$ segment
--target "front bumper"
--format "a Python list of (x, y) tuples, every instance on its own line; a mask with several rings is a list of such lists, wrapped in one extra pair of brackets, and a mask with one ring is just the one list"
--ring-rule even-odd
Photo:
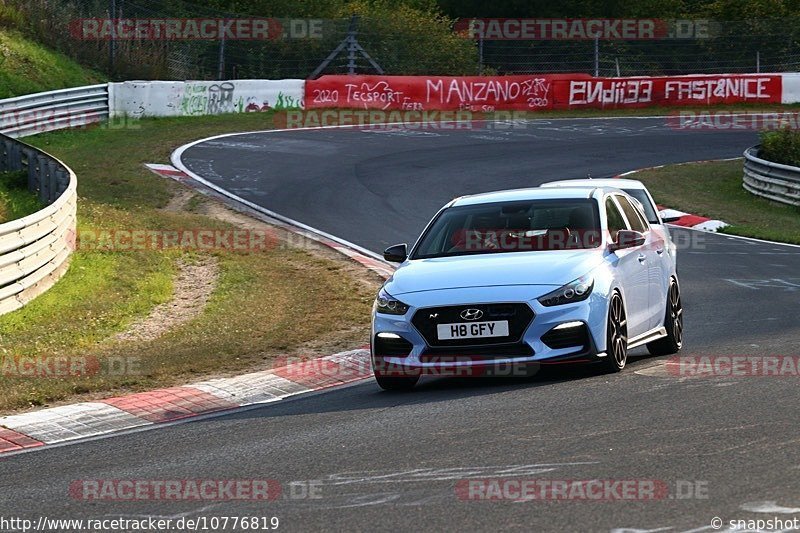
[[(390, 375), (397, 371), (427, 374), (441, 374), (444, 369), (528, 366), (574, 362), (589, 362), (599, 360), (598, 353), (604, 354), (607, 302), (602, 295), (594, 292), (584, 301), (549, 307), (541, 305), (535, 297), (520, 300), (520, 295), (529, 296), (528, 292), (539, 296), (551, 290), (547, 288), (527, 289), (516, 287), (488, 287), (490, 288), (445, 290), (399, 297), (411, 307), (404, 316), (373, 313), (371, 344), (373, 367), (376, 373)], [(431, 337), (431, 329), (421, 325), (418, 311), (425, 311), (425, 315), (433, 315), (437, 308), (449, 306), (482, 306), (522, 304), (531, 310), (532, 317), (516, 338), (506, 338), (498, 342), (487, 339), (455, 345), (444, 346)], [(569, 333), (577, 333), (582, 330), (586, 336), (579, 344), (570, 344)], [(553, 329), (566, 324), (574, 326), (570, 331)]]

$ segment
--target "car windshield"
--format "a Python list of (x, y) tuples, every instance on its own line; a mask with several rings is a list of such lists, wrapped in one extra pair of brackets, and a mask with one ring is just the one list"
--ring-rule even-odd
[(509, 202), (452, 207), (442, 211), (424, 234), (411, 259), (416, 259), (463, 255), (529, 251), (536, 251), (593, 248), (600, 245), (601, 237), (598, 211), (596, 201), (588, 199), (559, 199)]
[(654, 224), (660, 224), (658, 217), (647, 193), (644, 189), (621, 189), (625, 192), (639, 201), (642, 205), (646, 217), (649, 223)]

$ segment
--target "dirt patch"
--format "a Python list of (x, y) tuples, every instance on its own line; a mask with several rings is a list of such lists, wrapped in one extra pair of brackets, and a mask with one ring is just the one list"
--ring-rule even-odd
[(178, 272), (174, 282), (174, 289), (173, 296), (169, 301), (155, 307), (148, 316), (136, 322), (124, 332), (117, 334), (113, 339), (122, 342), (146, 342), (156, 339), (168, 331), (191, 320), (200, 314), (208, 301), (216, 285), (219, 274), (219, 267), (216, 259), (212, 256), (204, 256), (189, 264), (182, 260), (178, 261)]
[[(370, 290), (375, 290), (384, 282), (380, 276), (324, 245), (283, 228), (277, 227), (234, 210), (215, 198), (209, 197), (184, 186), (177, 186), (169, 203), (162, 209), (172, 212), (190, 212), (210, 217), (249, 230), (268, 231), (276, 237), (279, 246), (303, 249), (313, 255), (335, 261), (336, 265), (332, 268), (340, 272), (341, 276), (357, 280)], [(178, 274), (174, 283), (174, 295), (169, 301), (155, 307), (147, 317), (135, 323), (126, 331), (115, 336), (114, 340), (124, 342), (146, 342), (157, 338), (172, 329), (191, 320), (200, 314), (214, 290), (219, 273), (219, 267), (213, 256), (204, 256), (190, 264), (179, 262)], [(310, 355), (328, 355), (333, 350), (347, 350), (364, 344), (369, 340), (362, 337), (363, 333), (360, 328), (348, 328), (321, 341), (314, 341), (298, 347), (298, 351)]]
[(184, 187), (175, 187), (173, 196), (170, 199), (167, 205), (163, 207), (164, 210), (170, 212), (178, 212), (187, 210), (190, 200), (194, 197), (195, 193), (191, 190)]

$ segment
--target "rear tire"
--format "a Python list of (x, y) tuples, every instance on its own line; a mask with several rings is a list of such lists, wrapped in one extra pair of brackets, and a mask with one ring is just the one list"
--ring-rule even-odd
[(646, 345), (650, 354), (656, 356), (670, 355), (679, 352), (682, 347), (683, 321), (683, 312), (679, 286), (676, 280), (671, 278), (666, 307), (664, 324), (667, 334), (665, 337), (649, 343)]
[(628, 340), (627, 329), (627, 320), (623, 301), (619, 292), (615, 291), (612, 296), (609, 305), (609, 312), (607, 324), (606, 349), (606, 357), (604, 361), (606, 370), (610, 372), (619, 372), (623, 370), (626, 364), (627, 358), (627, 344)]
[(416, 385), (420, 378), (419, 375), (412, 377), (382, 376), (375, 375), (375, 378), (379, 386), (383, 389), (388, 391), (399, 390), (410, 390)]

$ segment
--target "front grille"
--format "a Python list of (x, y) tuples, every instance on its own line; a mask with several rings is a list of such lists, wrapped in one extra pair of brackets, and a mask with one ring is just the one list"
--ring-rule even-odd
[(373, 340), (373, 353), (378, 357), (405, 357), (409, 355), (413, 348), (413, 345), (408, 341), (402, 338), (387, 338), (381, 337), (377, 336)]
[(561, 349), (571, 347), (587, 348), (589, 342), (588, 331), (585, 324), (581, 324), (580, 326), (558, 329), (553, 328), (541, 337), (542, 342), (552, 349)]
[(433, 347), (427, 348), (420, 356), (420, 361), (425, 362), (448, 363), (467, 361), (489, 360), (515, 358), (520, 357), (528, 357), (534, 355), (533, 349), (526, 343), (517, 343), (508, 345), (484, 346), (452, 347), (441, 348)]
[[(509, 344), (518, 343), (534, 316), (532, 309), (526, 303), (498, 303), (494, 304), (467, 304), (455, 306), (424, 308), (417, 311), (412, 319), (412, 323), (424, 338), (429, 347), (475, 346)], [(467, 324), (475, 322), (462, 319), (460, 313), (466, 309), (480, 309), (484, 315), (476, 322), (508, 320), (509, 325), (509, 335), (502, 337), (478, 338), (450, 340), (438, 340), (437, 325), (459, 323)]]

